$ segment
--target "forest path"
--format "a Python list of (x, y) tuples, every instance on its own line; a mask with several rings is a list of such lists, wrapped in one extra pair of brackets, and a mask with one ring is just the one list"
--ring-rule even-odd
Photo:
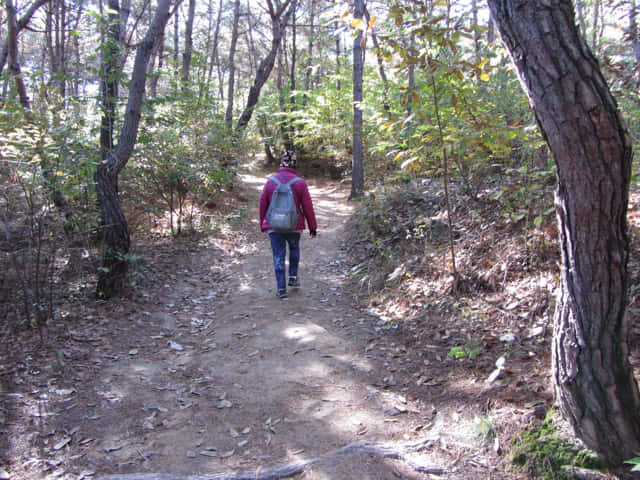
[[(403, 442), (417, 438), (411, 431), (423, 422), (422, 412), (401, 394), (384, 388), (391, 374), (368, 347), (376, 336), (371, 318), (357, 309), (343, 285), (348, 272), (339, 243), (352, 208), (346, 202), (348, 191), (338, 185), (309, 182), (318, 221), (318, 236), (312, 240), (306, 231), (301, 242), (300, 289), (291, 290), (287, 301), (276, 298), (270, 246), (266, 234), (248, 235), (250, 241), (227, 269), (221, 266), (218, 249), (204, 249), (186, 265), (177, 264), (176, 281), (162, 293), (149, 293), (157, 302), (158, 312), (147, 312), (146, 318), (155, 319), (162, 332), (147, 332), (157, 346), (156, 350), (132, 344), (136, 353), (119, 352), (122, 358), (102, 375), (113, 378), (111, 385), (128, 385), (122, 401), (137, 404), (126, 409), (137, 414), (110, 422), (103, 449), (123, 445), (108, 455), (119, 472), (158, 472), (186, 475), (240, 471), (253, 471), (317, 458), (355, 442)], [(305, 467), (301, 479), (387, 479), (405, 468), (398, 462), (357, 450)], [(241, 177), (250, 194), (249, 229), (258, 232), (257, 198), (266, 179), (246, 173)], [(409, 468), (405, 478), (427, 478)], [(213, 288), (205, 279), (222, 277)]]
[[(252, 478), (349, 479), (434, 478), (429, 472), (444, 471), (447, 479), (466, 479), (474, 470), (481, 479), (492, 469), (470, 438), (475, 435), (459, 404), (443, 409), (444, 392), (436, 379), (428, 389), (439, 399), (438, 410), (428, 398), (417, 399), (405, 393), (414, 372), (393, 335), (379, 333), (378, 319), (360, 310), (344, 287), (349, 269), (340, 243), (352, 208), (346, 202), (348, 191), (341, 184), (308, 181), (318, 220), (318, 236), (312, 240), (306, 231), (301, 244), (300, 286), (285, 302), (276, 297), (269, 237), (259, 232), (256, 204), (266, 177), (242, 173), (242, 193), (248, 197), (248, 216), (242, 220), (243, 235), (229, 233), (196, 248), (180, 248), (178, 241), (155, 245), (143, 254), (139, 286), (127, 298), (78, 307), (76, 324), (68, 329), (63, 352), (65, 362), (55, 380), (41, 381), (42, 387), (20, 396), (11, 409), (27, 411), (36, 421), (16, 429), (14, 449), (30, 460), (10, 478), (47, 478), (63, 471), (65, 478), (156, 479)], [(35, 426), (43, 443), (28, 440)], [(144, 273), (145, 261), (151, 273)]]

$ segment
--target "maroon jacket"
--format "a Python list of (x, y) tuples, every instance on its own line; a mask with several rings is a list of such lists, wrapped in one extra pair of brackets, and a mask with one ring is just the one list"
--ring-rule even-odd
[[(296, 231), (302, 232), (305, 228), (305, 218), (309, 230), (317, 230), (317, 224), (311, 198), (305, 181), (302, 179), (291, 185), (297, 207), (300, 214)], [(259, 208), (261, 231), (266, 232), (272, 230), (266, 217), (267, 211), (277, 184), (269, 178), (264, 187), (260, 199)], [(281, 167), (276, 174), (275, 174), (280, 182), (285, 183), (298, 176), (294, 168)]]

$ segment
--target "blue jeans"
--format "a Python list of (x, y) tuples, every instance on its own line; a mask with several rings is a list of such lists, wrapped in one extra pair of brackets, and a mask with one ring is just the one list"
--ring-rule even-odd
[(286, 290), (286, 282), (285, 269), (287, 245), (289, 245), (289, 277), (297, 277), (298, 268), (300, 257), (300, 240), (301, 234), (296, 232), (290, 233), (281, 233), (271, 232), (269, 234), (273, 255), (274, 267), (278, 290)]

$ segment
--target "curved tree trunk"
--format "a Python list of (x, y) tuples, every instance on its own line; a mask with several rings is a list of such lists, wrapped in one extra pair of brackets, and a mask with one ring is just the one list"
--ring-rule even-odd
[(97, 169), (95, 177), (98, 201), (102, 213), (105, 247), (102, 267), (99, 272), (97, 294), (101, 298), (110, 298), (121, 290), (128, 267), (126, 256), (130, 245), (128, 226), (118, 198), (117, 188), (118, 176), (128, 161), (133, 150), (136, 141), (146, 80), (146, 70), (156, 40), (163, 32), (169, 16), (170, 0), (159, 0), (157, 10), (151, 25), (144, 38), (137, 48), (135, 61), (130, 84), (128, 102), (119, 141), (115, 148), (108, 153)]
[(519, 72), (538, 122), (556, 160), (558, 181), (556, 204), (562, 254), (561, 288), (554, 320), (553, 357), (553, 377), (556, 395), (563, 412), (580, 438), (610, 464), (619, 465), (640, 450), (640, 395), (628, 358), (629, 323), (626, 316), (628, 277), (629, 238), (626, 219), (632, 155), (628, 133), (596, 61), (576, 28), (572, 3), (561, 0), (530, 1), (504, 0), (489, 0), (490, 7)]

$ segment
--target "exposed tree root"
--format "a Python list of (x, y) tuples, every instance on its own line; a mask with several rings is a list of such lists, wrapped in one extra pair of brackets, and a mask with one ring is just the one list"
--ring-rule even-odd
[(430, 440), (410, 443), (387, 443), (357, 442), (314, 459), (299, 461), (280, 466), (248, 471), (240, 471), (212, 474), (185, 475), (175, 474), (149, 473), (118, 474), (99, 477), (97, 480), (277, 480), (291, 477), (301, 473), (309, 466), (331, 457), (355, 453), (365, 454), (402, 461), (415, 471), (439, 475), (444, 474), (446, 470), (442, 467), (431, 462), (423, 450), (429, 447)]

